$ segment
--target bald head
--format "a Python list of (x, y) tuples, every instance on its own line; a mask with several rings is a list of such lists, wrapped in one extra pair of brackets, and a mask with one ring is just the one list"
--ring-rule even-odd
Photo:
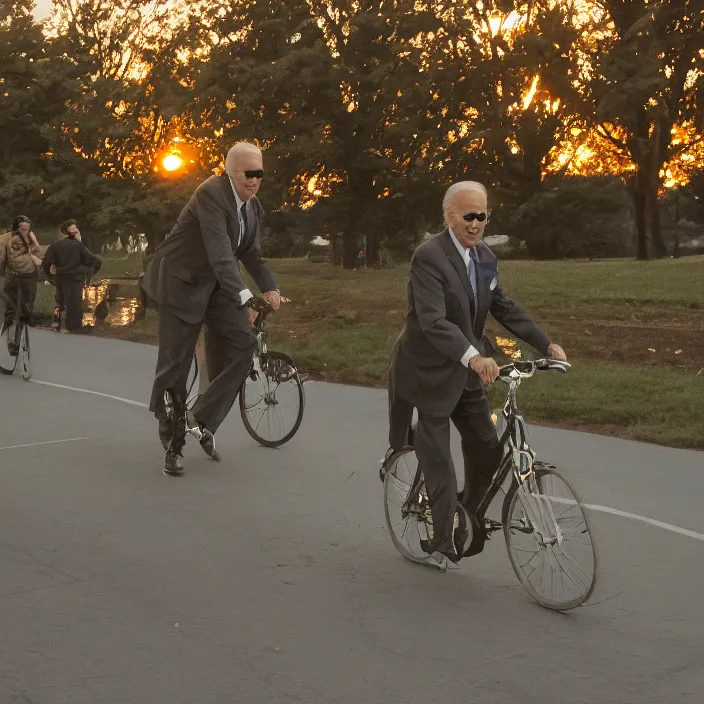
[(261, 175), (251, 175), (256, 172), (263, 173), (263, 160), (261, 151), (255, 144), (241, 142), (234, 145), (228, 152), (225, 163), (226, 170), (240, 199), (244, 202), (255, 196), (261, 185)]
[(484, 197), (485, 205), (488, 201), (488, 197), (486, 189), (481, 183), (474, 181), (461, 181), (453, 184), (447, 189), (443, 201), (443, 213), (447, 213), (448, 210), (453, 200), (457, 196), (462, 193), (472, 192)]

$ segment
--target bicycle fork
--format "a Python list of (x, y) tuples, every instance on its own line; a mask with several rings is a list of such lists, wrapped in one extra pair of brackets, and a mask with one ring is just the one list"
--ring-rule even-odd
[(538, 484), (534, 470), (534, 455), (529, 451), (514, 449), (513, 454), (514, 474), (518, 484), (518, 490), (521, 494), (521, 501), (525, 515), (542, 545), (553, 545), (562, 543), (562, 536), (549, 498), (543, 494)]

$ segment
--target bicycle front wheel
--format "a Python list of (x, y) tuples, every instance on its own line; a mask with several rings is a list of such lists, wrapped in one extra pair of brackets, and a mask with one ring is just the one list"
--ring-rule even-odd
[(305, 399), (303, 386), (293, 360), (285, 354), (277, 352), (269, 352), (259, 357), (255, 357), (252, 367), (241, 388), (239, 396), (240, 409), (244, 426), (251, 437), (264, 446), (273, 448), (278, 447), (289, 441), (297, 433), (303, 418)]
[(18, 358), (16, 342), (17, 334), (17, 322), (7, 325), (3, 320), (2, 325), (2, 333), (0, 343), (0, 373), (8, 375), (12, 375), (17, 367)]
[(565, 611), (583, 604), (592, 593), (596, 582), (597, 557), (589, 520), (580, 500), (568, 482), (553, 468), (536, 462), (533, 473), (519, 485), (514, 484), (505, 501), (503, 515), (503, 527), (509, 558), (520, 583), (539, 604), (555, 610)]
[(32, 375), (29, 336), (29, 326), (25, 323), (22, 327), (19, 355), (20, 361), (20, 370), (21, 376), (25, 381), (29, 381)]

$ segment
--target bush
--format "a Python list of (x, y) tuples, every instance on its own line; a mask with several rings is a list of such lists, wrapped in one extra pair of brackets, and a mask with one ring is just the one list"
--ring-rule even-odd
[(542, 190), (535, 194), (511, 214), (508, 225), (504, 232), (518, 242), (523, 243), (529, 255), (534, 258), (543, 258), (616, 257), (629, 255), (632, 250), (632, 226), (630, 200), (625, 186), (618, 177), (572, 177), (546, 181)]

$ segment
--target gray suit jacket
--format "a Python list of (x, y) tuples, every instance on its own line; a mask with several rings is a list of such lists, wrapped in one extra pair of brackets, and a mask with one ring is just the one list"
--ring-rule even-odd
[(262, 256), (260, 245), (260, 220), (262, 209), (257, 197), (247, 203), (247, 230), (238, 248), (240, 227), (235, 196), (228, 175), (210, 177), (198, 187), (181, 213), (171, 232), (157, 248), (142, 280), (142, 287), (149, 298), (166, 307), (187, 323), (198, 323), (203, 321), (210, 297), (217, 287), (221, 288), (236, 306), (241, 305), (240, 292), (247, 288), (240, 273), (240, 262), (244, 265), (262, 292), (277, 289), (274, 276)]
[(499, 283), (496, 256), (483, 241), (477, 247), (477, 295), (475, 299), (463, 260), (447, 230), (417, 247), (411, 262), (408, 290), (408, 311), (403, 329), (394, 346), (388, 383), (395, 394), (414, 405), (420, 412), (439, 417), (449, 417), (456, 406), (465, 386), (474, 387), (480, 384), (479, 377), (460, 362), (471, 344), (484, 356), (490, 356), (495, 350), (482, 332), (489, 313), (510, 332), (545, 354), (550, 343), (548, 336), (539, 328), (526, 311), (507, 296)]

